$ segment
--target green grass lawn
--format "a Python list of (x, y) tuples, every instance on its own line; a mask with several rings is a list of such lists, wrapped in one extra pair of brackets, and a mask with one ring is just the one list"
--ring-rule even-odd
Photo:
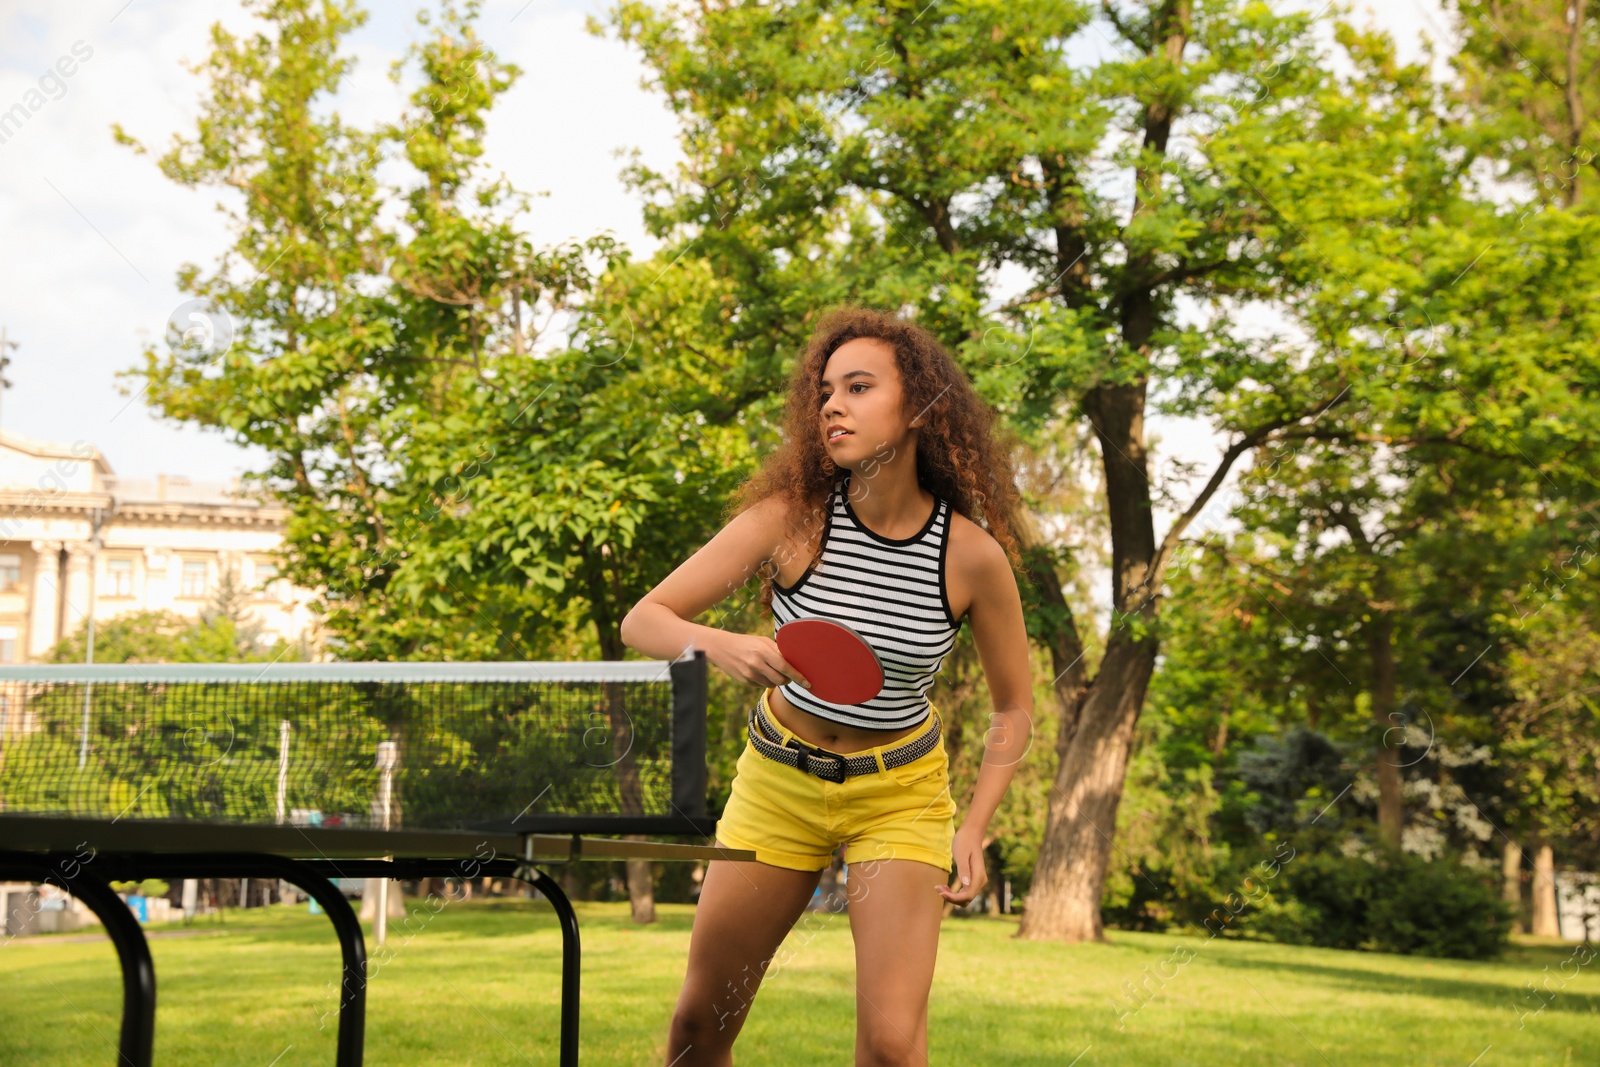
[[(931, 1003), (931, 1062), (968, 1065), (1209, 1065), (1485, 1067), (1600, 1063), (1600, 958), (1573, 974), (1572, 945), (1520, 941), (1500, 962), (1476, 963), (1112, 931), (1112, 944), (1071, 946), (1014, 940), (1015, 917), (946, 920)], [(495, 900), (450, 903), (424, 922), (390, 927), (389, 958), (375, 964), (369, 993), (367, 1060), (369, 1064), (555, 1064), (561, 935), (543, 901)], [(300, 906), (230, 912), (225, 923), (202, 917), (182, 937), (152, 938), (159, 993), (155, 1047), (158, 1064), (332, 1064), (339, 954), (327, 920)], [(661, 1065), (668, 1021), (681, 983), (693, 914), (691, 905), (660, 905), (654, 926), (632, 925), (626, 903), (577, 903), (584, 943), (582, 1042), (585, 1065)], [(0, 1063), (113, 1063), (120, 1008), (120, 974), (109, 942), (45, 936), (0, 943)], [(788, 961), (768, 973), (734, 1052), (741, 1064), (852, 1064), (854, 1022), (853, 953), (847, 916), (810, 912), (790, 935)], [(1145, 981), (1154, 995), (1133, 1015), (1123, 983)], [(1530, 981), (1549, 989), (1540, 1013), (1530, 992)]]

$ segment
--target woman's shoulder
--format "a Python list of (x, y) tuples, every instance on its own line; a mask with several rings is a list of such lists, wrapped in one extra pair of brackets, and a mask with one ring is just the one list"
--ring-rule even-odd
[(949, 558), (966, 569), (970, 573), (981, 573), (998, 558), (1005, 558), (1005, 550), (989, 531), (973, 521), (952, 506), (950, 510), (950, 523), (948, 543)]
[(951, 506), (950, 513), (949, 546), (952, 555), (959, 554), (966, 556), (981, 554), (986, 550), (985, 542), (991, 543), (998, 548), (998, 543), (988, 531)]
[(828, 527), (831, 496), (826, 496), (820, 504), (810, 505), (803, 499), (797, 499), (780, 491), (766, 495), (749, 506), (748, 511), (757, 513), (762, 521), (773, 531), (781, 543), (789, 545), (813, 543), (820, 532)]
[(1009, 562), (1002, 546), (988, 531), (952, 507), (949, 535), (946, 545), (946, 579), (951, 603), (949, 610), (956, 613), (957, 625), (971, 617), (972, 608), (980, 602), (998, 602), (1005, 586), (1001, 578), (1001, 568), (1010, 573)]

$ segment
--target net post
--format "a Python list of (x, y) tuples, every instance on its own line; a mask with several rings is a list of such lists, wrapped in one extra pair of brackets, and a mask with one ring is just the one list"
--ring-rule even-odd
[[(672, 802), (677, 815), (688, 821), (704, 821), (706, 817), (708, 668), (705, 650), (691, 648), (682, 657), (670, 663), (673, 709), (672, 736)], [(702, 832), (700, 827), (685, 827), (693, 832)]]
[[(392, 774), (398, 763), (398, 746), (393, 740), (388, 740), (377, 743), (376, 766), (380, 773), (378, 805), (382, 830), (391, 830)], [(390, 879), (386, 876), (379, 879), (377, 885), (377, 900), (374, 919), (374, 933), (376, 945), (383, 946), (386, 942)]]
[(286, 822), (286, 799), (291, 721), (285, 719), (280, 721), (279, 742), (279, 761), (276, 798), (276, 822), (281, 825)]

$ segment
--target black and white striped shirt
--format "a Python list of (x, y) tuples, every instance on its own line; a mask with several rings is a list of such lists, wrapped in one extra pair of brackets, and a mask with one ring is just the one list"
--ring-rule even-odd
[(951, 511), (948, 501), (936, 496), (933, 510), (920, 532), (906, 539), (889, 539), (872, 532), (856, 516), (847, 494), (851, 473), (835, 483), (828, 507), (828, 520), (817, 562), (788, 589), (774, 578), (772, 604), (775, 628), (797, 618), (818, 617), (841, 622), (856, 630), (872, 647), (884, 667), (884, 687), (875, 697), (861, 704), (837, 704), (817, 698), (794, 681), (780, 687), (793, 706), (832, 721), (864, 729), (898, 730), (921, 723), (930, 712), (926, 694), (953, 644), (960, 624), (952, 616), (945, 580)]

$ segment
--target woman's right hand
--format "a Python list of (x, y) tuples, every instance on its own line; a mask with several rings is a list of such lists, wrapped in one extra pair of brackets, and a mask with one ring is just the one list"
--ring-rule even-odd
[(783, 656), (775, 640), (766, 637), (725, 632), (706, 649), (707, 658), (731, 677), (748, 685), (763, 687), (778, 686), (793, 681), (808, 689), (810, 684)]

